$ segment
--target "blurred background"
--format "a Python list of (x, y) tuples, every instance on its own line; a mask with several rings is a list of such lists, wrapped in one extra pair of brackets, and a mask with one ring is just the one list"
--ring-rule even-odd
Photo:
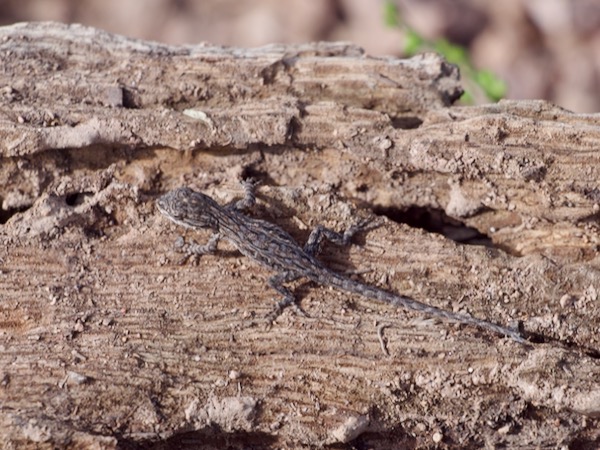
[(251, 47), (274, 43), (298, 43), (323, 40), (339, 40), (350, 41), (364, 48), (368, 54), (403, 56), (430, 48), (443, 52), (463, 65), (463, 78), (492, 91), (490, 95), (476, 94), (466, 101), (481, 103), (502, 97), (516, 99), (547, 99), (575, 112), (600, 112), (600, 0), (244, 0), (0, 0), (0, 24), (5, 25), (23, 21), (54, 21), (85, 24), (123, 35), (173, 44), (192, 44), (202, 42), (230, 46)]

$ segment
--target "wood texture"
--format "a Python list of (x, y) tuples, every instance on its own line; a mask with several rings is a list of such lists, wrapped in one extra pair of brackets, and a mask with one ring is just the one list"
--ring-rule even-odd
[[(407, 60), (368, 57), (353, 45), (330, 43), (239, 49), (208, 46), (173, 47), (132, 40), (83, 27), (43, 23), (0, 27), (0, 187), (0, 443), (12, 448), (300, 448), (351, 445), (373, 448), (445, 448), (595, 446), (600, 426), (600, 256), (600, 115), (577, 115), (541, 101), (507, 101), (479, 107), (452, 107), (461, 91), (457, 70), (433, 54)], [(302, 242), (318, 222), (341, 231), (360, 216), (387, 215), (385, 226), (359, 236), (352, 248), (327, 247), (322, 258), (334, 269), (423, 301), (504, 324), (520, 321), (535, 343), (530, 349), (469, 327), (441, 323), (307, 283), (295, 283), (308, 319), (287, 311), (269, 328), (263, 319), (277, 297), (264, 282), (270, 274), (224, 246), (219, 256), (206, 256), (195, 265), (180, 266), (172, 242), (180, 235), (201, 241), (207, 237), (176, 228), (157, 213), (153, 202), (161, 192), (186, 184), (227, 203), (241, 193), (236, 181), (243, 175), (262, 179), (256, 215), (280, 224)]]

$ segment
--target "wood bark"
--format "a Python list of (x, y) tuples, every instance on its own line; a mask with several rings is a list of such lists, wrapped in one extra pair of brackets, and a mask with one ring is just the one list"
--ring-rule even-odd
[[(0, 223), (0, 441), (5, 448), (308, 448), (313, 446), (388, 448), (446, 448), (592, 446), (600, 440), (600, 254), (600, 115), (574, 114), (542, 101), (508, 101), (482, 106), (452, 106), (462, 92), (457, 69), (432, 53), (410, 59), (373, 58), (346, 42), (240, 49), (202, 45), (175, 47), (129, 39), (82, 26), (41, 23), (0, 27)], [(208, 193), (224, 204), (242, 194), (237, 181), (247, 175), (262, 180), (254, 215), (277, 223), (302, 242), (317, 223), (342, 231), (360, 217), (382, 217), (383, 227), (361, 234), (349, 249), (327, 245), (321, 257), (332, 269), (431, 304), (503, 324), (521, 323), (532, 342), (530, 348), (470, 327), (448, 324), (301, 281), (293, 284), (307, 318), (287, 310), (269, 327), (265, 320), (277, 295), (265, 283), (271, 274), (223, 244), (220, 254), (202, 257), (196, 264), (179, 265), (174, 242), (179, 235), (202, 242), (208, 235), (181, 229), (160, 216), (153, 203), (161, 193), (184, 184)]]

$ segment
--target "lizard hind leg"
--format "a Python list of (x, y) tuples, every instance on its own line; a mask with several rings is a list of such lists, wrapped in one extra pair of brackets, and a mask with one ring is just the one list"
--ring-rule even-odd
[(282, 284), (293, 281), (301, 277), (302, 276), (294, 272), (281, 272), (269, 278), (268, 283), (270, 287), (279, 293), (284, 297), (277, 303), (276, 307), (265, 317), (272, 323), (283, 311), (283, 310), (289, 306), (293, 307), (298, 314), (307, 317), (306, 313), (300, 308), (296, 301), (294, 293)]

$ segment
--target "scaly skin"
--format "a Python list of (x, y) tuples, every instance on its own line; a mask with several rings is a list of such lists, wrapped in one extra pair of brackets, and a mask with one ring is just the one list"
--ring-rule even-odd
[(323, 236), (338, 244), (348, 244), (351, 238), (357, 231), (367, 228), (365, 223), (358, 224), (341, 234), (320, 226), (313, 230), (304, 248), (300, 247), (288, 233), (275, 224), (247, 216), (241, 212), (254, 205), (255, 199), (254, 193), (255, 183), (247, 180), (243, 184), (246, 194), (243, 200), (222, 207), (210, 197), (186, 187), (180, 188), (163, 195), (156, 203), (160, 212), (175, 223), (193, 229), (211, 229), (214, 233), (206, 245), (188, 244), (184, 246), (184, 251), (189, 255), (200, 255), (216, 252), (219, 239), (224, 238), (231, 242), (241, 253), (267, 268), (277, 273), (269, 279), (269, 285), (284, 297), (277, 307), (277, 313), (287, 306), (295, 303), (295, 296), (282, 284), (304, 277), (325, 286), (330, 286), (388, 304), (412, 310), (431, 316), (474, 326), (507, 336), (520, 343), (528, 343), (518, 331), (483, 320), (445, 310), (366, 284), (351, 279), (332, 271), (323, 265), (315, 256), (319, 250)]

